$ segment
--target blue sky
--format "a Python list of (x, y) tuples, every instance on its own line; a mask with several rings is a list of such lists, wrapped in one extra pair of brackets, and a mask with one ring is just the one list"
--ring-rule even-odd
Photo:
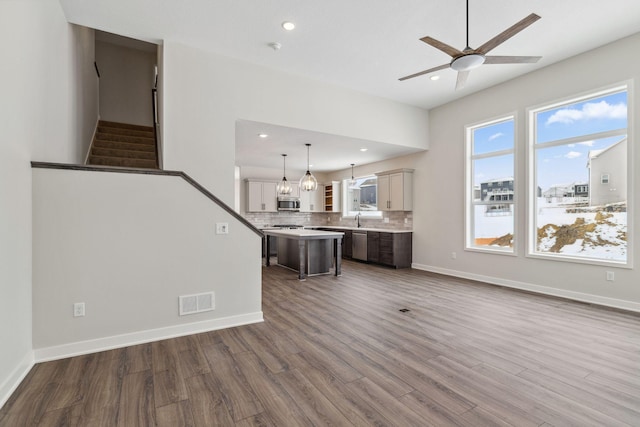
[[(538, 185), (544, 190), (553, 185), (587, 181), (588, 177), (587, 161), (589, 150), (602, 150), (621, 140), (622, 136), (595, 140), (588, 138), (590, 134), (627, 127), (627, 93), (622, 92), (537, 113), (538, 128), (536, 138), (537, 144), (572, 137), (580, 137), (585, 136), (584, 140), (577, 143), (537, 150), (536, 162)], [(480, 154), (512, 148), (514, 143), (514, 125), (512, 121), (507, 121), (474, 130), (474, 154)], [(474, 161), (474, 185), (487, 180), (513, 176), (513, 156), (509, 155)]]

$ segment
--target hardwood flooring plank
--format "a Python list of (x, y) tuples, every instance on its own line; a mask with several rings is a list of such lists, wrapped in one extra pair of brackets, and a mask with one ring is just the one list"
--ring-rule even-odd
[(189, 394), (189, 400), (195, 426), (232, 426), (234, 423), (225, 404), (221, 391), (217, 388), (212, 378), (211, 374), (203, 374), (187, 378), (186, 382)]
[(98, 368), (91, 377), (90, 384), (83, 396), (82, 403), (82, 419), (88, 422), (87, 420), (101, 420), (102, 425), (116, 425), (119, 414), (120, 406), (120, 400), (124, 375), (120, 360), (116, 357), (102, 360), (98, 359)]
[(357, 394), (385, 418), (390, 421), (391, 425), (420, 426), (424, 426), (425, 424), (423, 417), (412, 410), (397, 399), (394, 398), (381, 388), (365, 377), (347, 384), (347, 387)]
[(336, 425), (343, 426), (352, 425), (346, 417), (298, 370), (293, 370), (276, 374), (278, 381), (310, 420), (313, 425)]
[(188, 399), (188, 395), (185, 383), (181, 375), (174, 369), (167, 370), (153, 373), (154, 395), (154, 399), (156, 407), (161, 407), (169, 404), (173, 404)]
[(279, 426), (290, 425), (312, 425), (311, 421), (305, 415), (295, 402), (286, 392), (278, 382), (267, 366), (263, 363), (259, 357), (254, 354), (249, 352), (234, 355), (234, 358), (240, 367), (253, 391), (270, 418)]
[[(577, 402), (557, 393), (527, 381), (518, 376), (509, 374), (484, 364), (473, 369), (473, 373), (465, 370), (464, 374), (485, 382), (489, 379), (495, 382), (504, 395), (510, 395), (512, 404), (533, 415), (559, 426), (564, 425), (599, 426), (606, 425), (611, 426), (615, 425), (615, 420), (604, 414), (599, 413), (588, 406)], [(457, 368), (444, 358), (436, 360), (440, 365), (455, 369)], [(475, 377), (475, 373), (480, 373), (483, 377)]]
[[(499, 426), (504, 427), (513, 426), (500, 418), (485, 410), (481, 407), (478, 406), (460, 415), (459, 422), (470, 427), (495, 427)], [(542, 426), (554, 427), (543, 422)]]
[(211, 377), (216, 387), (220, 392), (232, 419), (236, 422), (249, 417), (259, 414), (264, 410), (258, 399), (252, 390), (243, 372), (238, 365), (227, 347), (223, 343), (215, 345), (207, 345), (203, 347), (204, 353), (214, 373)]
[(618, 401), (610, 400), (608, 395), (600, 390), (596, 387), (585, 388), (585, 382), (579, 380), (573, 381), (569, 384), (556, 378), (545, 375), (541, 373), (527, 370), (517, 375), (530, 383), (549, 390), (575, 402), (581, 402), (582, 405), (587, 406), (590, 410), (594, 410), (630, 425), (640, 424), (640, 412), (621, 405)]
[(341, 381), (322, 365), (317, 363), (312, 359), (307, 358), (305, 353), (297, 353), (289, 356), (292, 366), (295, 366), (303, 372), (308, 380), (331, 401), (334, 406), (339, 409), (352, 424), (356, 426), (390, 426), (394, 424), (385, 418), (357, 394), (355, 394)]
[(189, 400), (186, 400), (175, 403), (174, 403), (159, 407), (156, 410), (156, 419), (158, 427), (197, 427), (193, 417)]
[(399, 401), (423, 418), (425, 425), (444, 426), (464, 426), (465, 424), (460, 422), (460, 418), (458, 414), (452, 413), (438, 403), (429, 398), (428, 395), (422, 393), (416, 390), (399, 398)]
[(119, 413), (117, 425), (120, 427), (135, 426), (152, 426), (156, 425), (155, 414), (155, 408), (153, 392), (153, 375), (150, 369), (145, 371), (139, 371), (126, 375), (123, 379)]

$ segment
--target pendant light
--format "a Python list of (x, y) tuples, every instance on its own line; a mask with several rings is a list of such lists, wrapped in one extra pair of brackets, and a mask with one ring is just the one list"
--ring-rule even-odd
[(351, 178), (348, 183), (348, 187), (351, 189), (353, 189), (357, 188), (357, 181), (354, 177), (354, 163), (349, 164), (351, 165), (352, 173)]
[(306, 145), (307, 149), (307, 170), (304, 176), (300, 180), (300, 189), (303, 191), (316, 191), (318, 184), (316, 178), (312, 175), (309, 169), (309, 147), (312, 145), (308, 143), (304, 145)]
[(277, 186), (277, 194), (282, 195), (287, 195), (291, 194), (292, 190), (292, 188), (286, 177), (286, 158), (287, 154), (282, 154), (283, 160), (283, 177), (279, 184)]

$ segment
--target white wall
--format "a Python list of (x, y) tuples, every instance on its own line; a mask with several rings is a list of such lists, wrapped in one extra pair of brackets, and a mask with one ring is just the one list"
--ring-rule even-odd
[(148, 126), (153, 126), (153, 115), (151, 99), (151, 91), (154, 85), (154, 67), (157, 62), (157, 53), (122, 46), (102, 41), (96, 41), (96, 60), (100, 73), (100, 118), (104, 120)]
[[(640, 251), (636, 250), (633, 257), (634, 269), (614, 268), (536, 259), (525, 257), (526, 216), (523, 196), (521, 197), (516, 221), (517, 245), (517, 257), (464, 251), (464, 126), (514, 112), (516, 116), (517, 172), (517, 192), (522, 195), (526, 190), (526, 128), (525, 124), (526, 108), (598, 89), (630, 79), (640, 79), (640, 60), (628, 53), (640, 50), (640, 34), (631, 37), (551, 66), (430, 111), (430, 151), (421, 157), (415, 166), (417, 170), (414, 185), (414, 235), (413, 262), (417, 267), (568, 296), (580, 299), (640, 310), (640, 272)], [(640, 105), (640, 89), (636, 85), (629, 98), (631, 123), (629, 141), (633, 144), (640, 140), (637, 123), (638, 116), (634, 108)], [(635, 197), (632, 220), (636, 227), (640, 226), (639, 192), (631, 190)], [(606, 270), (615, 271), (615, 282), (607, 282), (604, 275)], [(633, 164), (640, 165), (640, 149), (633, 150)], [(640, 175), (636, 169), (633, 188), (640, 189)], [(629, 232), (630, 244), (639, 235)], [(457, 259), (451, 259), (451, 252), (457, 252)]]
[[(84, 156), (83, 140), (90, 122), (95, 125), (97, 110), (97, 90), (91, 91), (91, 78), (87, 76), (87, 60), (93, 68), (92, 47), (93, 32), (71, 27), (65, 20), (58, 2), (50, 0), (9, 0), (0, 2), (0, 50), (3, 56), (0, 74), (0, 169), (0, 349), (0, 407), (33, 362), (32, 341), (32, 237), (31, 160), (45, 160), (65, 162), (81, 162)], [(80, 93), (74, 89), (79, 82), (84, 82), (85, 90)]]
[(240, 61), (219, 56), (169, 41), (164, 42), (164, 165), (166, 169), (184, 170), (229, 204), (233, 204), (234, 194), (235, 125), (237, 118), (350, 137), (421, 148), (428, 148), (428, 113), (424, 110), (315, 81), (310, 79), (277, 71)]
[[(262, 320), (261, 305), (261, 238), (179, 177), (41, 169), (35, 168), (33, 172), (33, 312), (33, 343), (38, 360), (94, 351), (102, 349)], [(216, 310), (183, 317), (178, 315), (178, 296), (215, 291)], [(72, 305), (77, 302), (86, 303), (86, 317), (72, 317)], [(229, 223), (229, 235), (215, 235), (216, 222)]]

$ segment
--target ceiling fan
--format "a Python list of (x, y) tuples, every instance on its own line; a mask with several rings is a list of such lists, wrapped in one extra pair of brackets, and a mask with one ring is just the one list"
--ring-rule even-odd
[(399, 80), (402, 81), (447, 68), (450, 68), (458, 72), (456, 86), (456, 90), (463, 88), (468, 78), (470, 71), (484, 64), (508, 64), (535, 63), (542, 57), (538, 56), (486, 56), (487, 53), (526, 28), (542, 17), (532, 13), (523, 19), (485, 43), (476, 49), (469, 48), (469, 0), (466, 1), (466, 47), (461, 51), (431, 37), (427, 36), (420, 39), (422, 41), (438, 49), (451, 56), (452, 59), (450, 63), (439, 66), (400, 78)]

